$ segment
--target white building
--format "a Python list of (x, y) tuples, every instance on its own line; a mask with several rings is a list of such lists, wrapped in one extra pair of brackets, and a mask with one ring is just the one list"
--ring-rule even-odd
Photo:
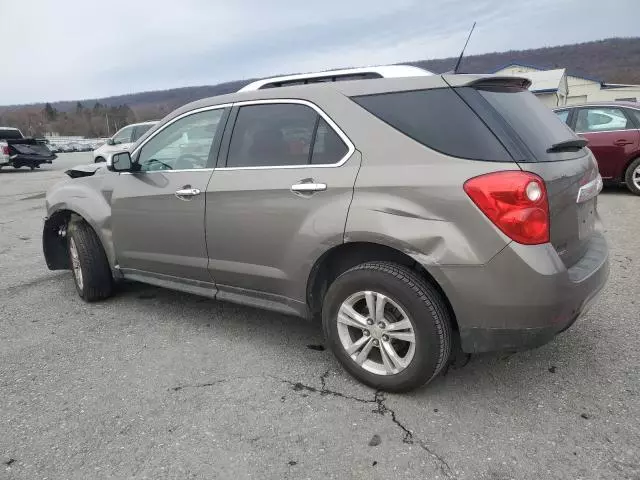
[[(640, 101), (640, 85), (610, 84), (600, 80), (567, 74), (566, 69), (545, 70), (529, 65), (515, 63), (502, 67), (493, 73), (503, 75), (521, 76), (531, 79), (533, 83), (530, 90), (538, 96), (547, 105), (553, 107), (599, 101)], [(564, 79), (558, 77), (558, 72), (563, 72)]]

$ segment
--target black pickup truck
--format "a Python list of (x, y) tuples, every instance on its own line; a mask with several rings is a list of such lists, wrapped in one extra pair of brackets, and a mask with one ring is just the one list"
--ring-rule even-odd
[(25, 138), (17, 128), (0, 127), (0, 169), (4, 166), (12, 166), (17, 169), (26, 166), (32, 169), (39, 168), (42, 163), (51, 163), (57, 156), (49, 150), (44, 140), (32, 138)]

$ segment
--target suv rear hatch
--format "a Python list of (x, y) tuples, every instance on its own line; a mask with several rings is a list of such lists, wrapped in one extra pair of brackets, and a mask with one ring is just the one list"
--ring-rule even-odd
[(522, 170), (536, 174), (544, 180), (548, 196), (550, 219), (550, 240), (566, 267), (571, 267), (585, 255), (591, 238), (595, 231), (597, 216), (597, 195), (603, 186), (595, 159), (586, 146), (586, 142), (578, 136), (547, 107), (526, 89), (529, 82), (518, 79), (487, 78), (474, 82), (470, 87), (459, 87), (455, 90), (488, 125), (509, 151)]

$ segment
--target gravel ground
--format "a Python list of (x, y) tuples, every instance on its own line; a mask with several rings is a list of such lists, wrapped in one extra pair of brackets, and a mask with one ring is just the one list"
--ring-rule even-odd
[(536, 350), (515, 354), (482, 355), (460, 362), (426, 388), (404, 395), (379, 394), (350, 379), (323, 347), (320, 327), (296, 319), (143, 285), (129, 285), (107, 302), (89, 305), (78, 299), (69, 272), (48, 272), (41, 253), (41, 231), (45, 190), (63, 176), (64, 168), (89, 160), (88, 154), (64, 154), (52, 165), (35, 171), (2, 169), (0, 182), (0, 478), (18, 479), (97, 478), (297, 478), (492, 479), (640, 479), (640, 233), (638, 219), (640, 200), (622, 189), (608, 189), (600, 196), (600, 209), (610, 242), (612, 271), (606, 290), (589, 313), (551, 343)]

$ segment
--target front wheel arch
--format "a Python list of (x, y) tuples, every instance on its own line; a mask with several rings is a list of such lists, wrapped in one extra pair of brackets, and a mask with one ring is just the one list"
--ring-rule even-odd
[(86, 223), (96, 234), (106, 254), (107, 250), (95, 227), (81, 214), (70, 209), (60, 209), (51, 214), (44, 223), (42, 239), (43, 247), (43, 251), (47, 265), (50, 270), (69, 270), (71, 267), (68, 254), (67, 237), (70, 226), (75, 223)]

